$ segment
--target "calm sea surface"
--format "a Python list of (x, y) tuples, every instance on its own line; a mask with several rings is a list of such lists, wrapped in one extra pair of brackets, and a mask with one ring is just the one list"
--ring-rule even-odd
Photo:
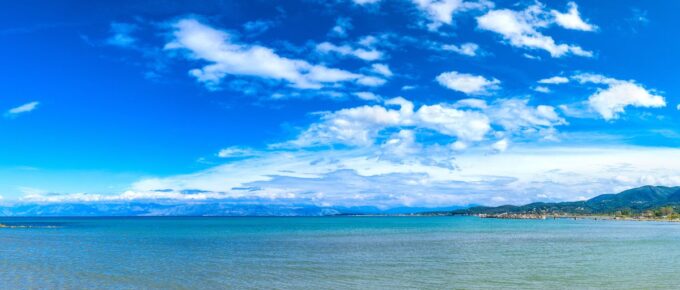
[(639, 289), (680, 287), (680, 224), (669, 223), (578, 220), (501, 220), (466, 217), (327, 217), (323, 218), (61, 218), (39, 219), (0, 218), (0, 223), (33, 226), (29, 228), (0, 229), (0, 289), (46, 288), (117, 289), (360, 289), (425, 288), (437, 289), (520, 288), (578, 288)]

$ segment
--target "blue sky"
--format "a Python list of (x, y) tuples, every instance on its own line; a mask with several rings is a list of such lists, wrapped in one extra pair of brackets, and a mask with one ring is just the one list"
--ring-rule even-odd
[(4, 2), (0, 11), (0, 78), (0, 133), (0, 194), (3, 202), (33, 202), (157, 200), (198, 201), (217, 199), (248, 203), (306, 203), (318, 205), (435, 206), (574, 200), (645, 184), (674, 185), (680, 184), (680, 134), (677, 129), (680, 98), (674, 70), (680, 61), (673, 53), (680, 49), (675, 30), (680, 24), (674, 13), (680, 4), (674, 1), (552, 1), (370, 0), (306, 1), (128, 1)]

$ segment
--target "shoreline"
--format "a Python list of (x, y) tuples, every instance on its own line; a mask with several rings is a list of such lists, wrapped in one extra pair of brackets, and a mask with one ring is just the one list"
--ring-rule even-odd
[(576, 220), (580, 219), (599, 220), (624, 221), (654, 222), (680, 222), (680, 219), (659, 218), (641, 217), (627, 217), (604, 215), (552, 215), (548, 214), (544, 215), (536, 214), (509, 214), (505, 213), (503, 214), (476, 214), (468, 215), (481, 218), (498, 219), (515, 219), (520, 220), (524, 219), (533, 220), (562, 219), (571, 219)]

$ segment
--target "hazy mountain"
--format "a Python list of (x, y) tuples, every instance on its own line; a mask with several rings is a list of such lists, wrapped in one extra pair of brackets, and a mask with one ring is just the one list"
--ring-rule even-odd
[(457, 209), (462, 207), (425, 208), (411, 207), (403, 207), (388, 209), (380, 209), (376, 207), (321, 207), (309, 205), (267, 205), (241, 204), (214, 202), (180, 204), (176, 203), (131, 202), (129, 203), (60, 203), (38, 204), (18, 204), (10, 206), (0, 206), (0, 216), (317, 216), (377, 214), (406, 214), (433, 211), (445, 211)]

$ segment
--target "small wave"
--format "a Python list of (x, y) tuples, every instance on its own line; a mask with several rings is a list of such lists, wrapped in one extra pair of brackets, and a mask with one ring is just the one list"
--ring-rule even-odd
[(0, 229), (37, 229), (35, 228), (42, 229), (49, 229), (58, 228), (61, 226), (53, 225), (46, 225), (30, 224), (10, 223), (0, 223)]

